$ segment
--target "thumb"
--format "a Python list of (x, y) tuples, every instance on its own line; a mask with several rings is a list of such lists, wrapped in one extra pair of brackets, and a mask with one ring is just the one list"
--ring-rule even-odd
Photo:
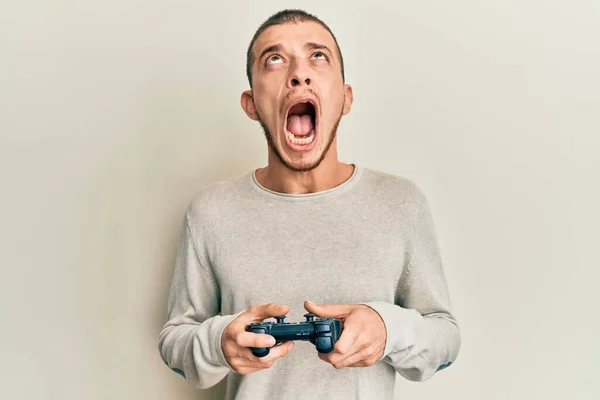
[(315, 314), (319, 317), (328, 318), (336, 318), (341, 319), (346, 317), (350, 313), (352, 309), (352, 305), (342, 304), (330, 304), (322, 305), (313, 303), (309, 301), (305, 301), (304, 306), (306, 310)]
[(265, 319), (272, 317), (284, 315), (289, 312), (289, 307), (285, 305), (281, 305), (274, 303), (267, 304), (254, 306), (250, 308), (246, 311), (247, 316), (246, 320), (252, 322), (261, 322)]

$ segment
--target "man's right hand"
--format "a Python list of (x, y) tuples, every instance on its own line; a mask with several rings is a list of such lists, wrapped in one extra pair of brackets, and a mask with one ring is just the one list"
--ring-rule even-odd
[[(248, 324), (255, 322), (260, 322), (268, 318), (287, 314), (289, 311), (289, 306), (283, 306), (272, 303), (261, 305), (254, 306), (245, 311), (230, 323), (227, 326), (223, 332), (221, 346), (226, 359), (235, 372), (242, 374), (247, 374), (270, 368), (276, 360), (287, 355), (294, 347), (294, 342), (290, 341), (282, 343), (278, 346), (272, 347), (275, 343), (275, 339), (271, 335), (248, 332), (245, 329)], [(271, 348), (269, 354), (264, 357), (257, 357), (252, 354), (251, 347), (260, 348)]]

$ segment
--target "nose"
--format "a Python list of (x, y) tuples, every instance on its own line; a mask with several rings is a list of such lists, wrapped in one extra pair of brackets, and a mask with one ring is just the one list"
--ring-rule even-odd
[(288, 88), (296, 88), (304, 85), (309, 86), (311, 85), (311, 80), (309, 70), (305, 67), (301, 65), (297, 65), (292, 71), (289, 77), (288, 82)]
[(308, 86), (310, 85), (310, 78), (306, 77), (307, 78), (302, 78), (293, 77), (290, 81), (290, 86), (292, 87), (296, 87), (301, 85), (302, 83)]

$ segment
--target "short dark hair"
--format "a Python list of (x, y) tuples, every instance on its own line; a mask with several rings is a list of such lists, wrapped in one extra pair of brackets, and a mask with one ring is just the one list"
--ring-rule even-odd
[(345, 83), (344, 64), (342, 54), (339, 45), (335, 36), (328, 26), (325, 23), (315, 16), (299, 9), (285, 9), (269, 17), (258, 29), (255, 33), (251, 41), (247, 51), (246, 64), (246, 73), (251, 89), (252, 87), (252, 69), (255, 59), (253, 52), (253, 46), (258, 37), (268, 28), (275, 25), (279, 25), (289, 23), (297, 23), (309, 21), (316, 22), (325, 28), (331, 35), (336, 45), (338, 54), (340, 59), (342, 78)]

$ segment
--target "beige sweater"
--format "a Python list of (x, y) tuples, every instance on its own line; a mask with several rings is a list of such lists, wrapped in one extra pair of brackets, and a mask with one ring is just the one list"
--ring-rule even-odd
[[(424, 381), (456, 360), (461, 341), (456, 320), (451, 313), (449, 296), (431, 213), (424, 194), (411, 180), (355, 165), (353, 177), (335, 188), (311, 194), (286, 194), (270, 191), (259, 184), (253, 172), (204, 187), (191, 202), (185, 214), (169, 297), (167, 320), (158, 338), (160, 354), (167, 365), (197, 388), (208, 388), (227, 378), (226, 399), (388, 399), (393, 399), (396, 372), (408, 380)], [(298, 341), (288, 356), (277, 360), (271, 368), (247, 375), (238, 374), (228, 365), (221, 348), (221, 334), (228, 323), (250, 306), (272, 302), (290, 306), (287, 322), (304, 321), (304, 300), (325, 304), (367, 304), (380, 314), (388, 332), (384, 356), (371, 367), (336, 369), (318, 357), (315, 347), (309, 342)]]

